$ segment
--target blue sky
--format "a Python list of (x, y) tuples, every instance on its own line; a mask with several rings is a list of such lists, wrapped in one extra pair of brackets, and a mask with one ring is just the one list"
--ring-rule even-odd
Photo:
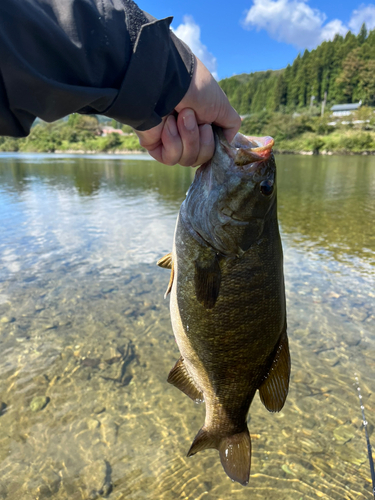
[(139, 7), (158, 18), (174, 16), (172, 26), (180, 38), (184, 39), (218, 79), (228, 77), (240, 73), (282, 68), (293, 61), (299, 52), (303, 52), (305, 48), (312, 49), (326, 39), (332, 39), (336, 32), (344, 34), (350, 29), (356, 34), (364, 20), (370, 29), (375, 29), (375, 4), (352, 0), (238, 0), (234, 1), (226, 0), (138, 0)]

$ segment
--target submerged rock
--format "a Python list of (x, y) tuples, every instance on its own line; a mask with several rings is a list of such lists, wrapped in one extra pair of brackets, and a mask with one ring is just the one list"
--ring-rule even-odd
[(31, 411), (36, 412), (43, 410), (47, 405), (50, 401), (50, 398), (45, 396), (38, 396), (33, 398), (30, 404), (30, 407)]
[(98, 405), (94, 407), (93, 412), (95, 414), (100, 414), (106, 411), (106, 408), (105, 407), (101, 405)]
[(0, 417), (5, 413), (7, 408), (7, 404), (4, 402), (0, 401)]
[(367, 462), (368, 458), (365, 452), (356, 450), (354, 449), (350, 449), (346, 444), (341, 446), (337, 446), (335, 450), (336, 454), (344, 461), (348, 462), (356, 466), (359, 466)]
[(118, 427), (115, 421), (111, 415), (105, 414), (100, 421), (101, 430), (104, 442), (109, 446), (112, 446), (116, 444), (118, 431)]
[(101, 497), (105, 497), (109, 495), (113, 488), (111, 476), (112, 472), (111, 466), (108, 461), (102, 460), (98, 460), (93, 462), (89, 465), (84, 468), (82, 472), (82, 478), (89, 493), (88, 499), (93, 500)]
[(94, 368), (98, 367), (100, 363), (100, 359), (98, 358), (89, 358), (85, 357), (81, 359), (81, 365), (85, 367), (89, 367)]
[(89, 430), (93, 430), (97, 429), (100, 425), (100, 423), (97, 419), (91, 418), (86, 419), (87, 427)]

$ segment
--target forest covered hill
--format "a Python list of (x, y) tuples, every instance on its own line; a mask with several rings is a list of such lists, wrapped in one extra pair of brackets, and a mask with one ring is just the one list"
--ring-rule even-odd
[(325, 41), (315, 49), (298, 55), (293, 64), (282, 70), (259, 72), (246, 75), (238, 75), (219, 81), (220, 85), (227, 95), (233, 107), (242, 115), (257, 113), (265, 110), (269, 112), (290, 112), (310, 106), (311, 99), (314, 95), (314, 105), (323, 102), (326, 91), (328, 105), (362, 101), (364, 105), (375, 106), (375, 29), (368, 32), (364, 24), (357, 36), (349, 31), (345, 37), (336, 35), (333, 41)]

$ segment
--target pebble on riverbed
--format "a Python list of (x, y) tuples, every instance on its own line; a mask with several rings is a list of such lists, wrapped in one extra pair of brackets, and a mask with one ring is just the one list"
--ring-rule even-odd
[(43, 410), (47, 405), (50, 401), (50, 398), (48, 397), (42, 396), (38, 396), (33, 398), (30, 404), (30, 407), (31, 411), (36, 412)]
[(16, 319), (17, 318), (13, 317), (4, 316), (0, 318), (0, 323), (7, 324), (12, 323), (16, 321)]
[(351, 440), (355, 437), (354, 428), (350, 425), (342, 425), (333, 430), (333, 434), (336, 440), (340, 443), (344, 444)]

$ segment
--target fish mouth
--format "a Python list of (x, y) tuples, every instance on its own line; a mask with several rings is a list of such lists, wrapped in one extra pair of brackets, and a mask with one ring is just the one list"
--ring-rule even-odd
[(231, 144), (232, 148), (235, 148), (235, 154), (234, 161), (236, 165), (241, 167), (254, 165), (269, 159), (272, 153), (272, 149), (275, 141), (272, 137), (268, 136), (262, 137), (248, 136), (244, 136), (241, 134), (237, 134)]

